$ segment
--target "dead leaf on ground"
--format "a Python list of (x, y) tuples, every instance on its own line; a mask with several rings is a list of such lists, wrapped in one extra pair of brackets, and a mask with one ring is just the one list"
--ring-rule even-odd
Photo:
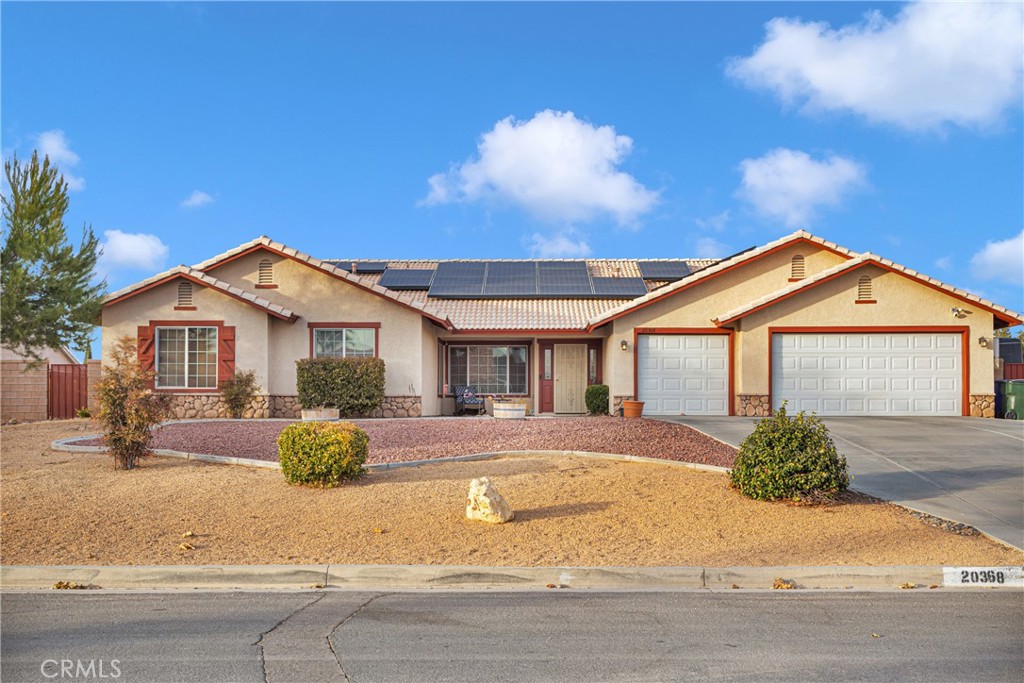
[(381, 534), (385, 533), (385, 530), (380, 528), (374, 527), (371, 531), (372, 533), (377, 534)]
[(789, 582), (782, 578), (775, 578), (772, 588), (774, 589), (787, 590), (795, 589), (797, 585), (793, 582)]
[(917, 587), (917, 584), (912, 582), (905, 582), (898, 587), (901, 589), (913, 589)]
[(52, 587), (52, 589), (63, 590), (72, 590), (85, 589), (88, 587), (86, 585), (77, 583), (72, 581), (57, 581)]
[(185, 532), (182, 535), (183, 538), (188, 538), (193, 537), (196, 535), (193, 531), (189, 530)]
[(194, 550), (195, 548), (196, 547), (191, 544), (186, 542), (181, 544), (177, 547), (181, 550), (185, 551)]
[(871, 636), (873, 638), (882, 638), (883, 636), (877, 633), (872, 633)]

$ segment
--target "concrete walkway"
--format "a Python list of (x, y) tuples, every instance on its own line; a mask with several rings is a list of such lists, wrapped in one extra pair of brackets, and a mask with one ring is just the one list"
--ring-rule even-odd
[[(836, 417), (824, 418), (838, 449), (846, 457), (853, 477), (852, 488), (930, 514), (970, 525), (1017, 548), (1024, 548), (1024, 422), (963, 417), (911, 417), (871, 418)], [(656, 418), (689, 426), (736, 447), (754, 428), (755, 418), (685, 416)]]

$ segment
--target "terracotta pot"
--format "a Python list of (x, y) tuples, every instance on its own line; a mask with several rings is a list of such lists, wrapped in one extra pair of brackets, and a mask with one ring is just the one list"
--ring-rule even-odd
[(643, 410), (645, 403), (641, 401), (624, 400), (623, 403), (623, 417), (628, 418), (637, 418), (642, 417)]

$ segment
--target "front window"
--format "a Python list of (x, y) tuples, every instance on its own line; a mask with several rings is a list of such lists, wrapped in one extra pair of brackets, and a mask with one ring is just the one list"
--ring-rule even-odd
[(157, 386), (161, 388), (217, 388), (217, 327), (179, 327), (158, 327), (156, 331), (156, 358)]
[(313, 351), (314, 357), (373, 357), (375, 353), (375, 330), (371, 328), (314, 328)]
[(527, 346), (451, 346), (449, 350), (449, 388), (453, 391), (455, 387), (464, 385), (475, 387), (478, 394), (517, 394), (524, 395), (528, 393)]

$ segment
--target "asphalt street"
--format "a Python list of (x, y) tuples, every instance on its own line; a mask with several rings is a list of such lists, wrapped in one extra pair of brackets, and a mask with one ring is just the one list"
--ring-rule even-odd
[(87, 676), (61, 674), (93, 670), (91, 678), (124, 681), (305, 681), (820, 681), (1019, 681), (1024, 667), (1024, 593), (1017, 591), (922, 589), (894, 592), (728, 591), (652, 592), (592, 592), (557, 590), (536, 592), (420, 592), (390, 593), (330, 591), (248, 592), (61, 592), (3, 593), (0, 604), (0, 676), (5, 682), (83, 679)]
[[(966, 417), (825, 417), (825, 422), (840, 453), (846, 457), (853, 477), (852, 488), (940, 517), (968, 524), (1019, 548), (1024, 548), (1024, 422)], [(687, 425), (737, 447), (754, 428), (757, 419), (742, 417), (681, 416), (656, 418)]]

